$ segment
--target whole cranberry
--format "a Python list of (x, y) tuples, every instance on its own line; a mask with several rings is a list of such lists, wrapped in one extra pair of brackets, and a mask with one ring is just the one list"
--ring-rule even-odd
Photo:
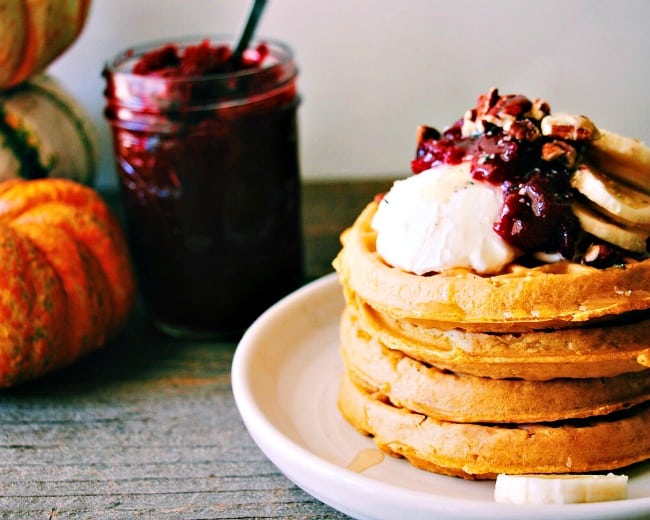
[(509, 186), (505, 195), (501, 214), (494, 226), (495, 231), (507, 242), (524, 251), (559, 251), (566, 257), (571, 258), (579, 226), (576, 218), (570, 209), (570, 199), (565, 191), (557, 188), (565, 182), (559, 175), (544, 173), (535, 169), (526, 181)]

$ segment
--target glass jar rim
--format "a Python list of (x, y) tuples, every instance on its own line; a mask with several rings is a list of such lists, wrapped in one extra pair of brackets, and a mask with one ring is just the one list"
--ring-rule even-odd
[(172, 44), (182, 49), (208, 41), (213, 45), (230, 45), (232, 38), (227, 35), (204, 35), (148, 42), (125, 50), (109, 60), (102, 73), (106, 81), (104, 95), (111, 108), (127, 109), (136, 112), (162, 113), (199, 111), (248, 104), (255, 100), (271, 97), (280, 92), (290, 93), (295, 83), (298, 72), (290, 46), (276, 40), (257, 38), (251, 43), (252, 47), (264, 42), (268, 47), (269, 53), (260, 66), (232, 72), (207, 74), (195, 76), (167, 76), (151, 74), (137, 74), (132, 72), (133, 66), (144, 53)]
[(206, 34), (153, 40), (131, 46), (119, 52), (104, 63), (104, 74), (119, 75), (124, 77), (145, 78), (149, 81), (160, 81), (168, 84), (188, 82), (198, 83), (202, 82), (244, 79), (269, 70), (293, 64), (294, 54), (292, 50), (286, 43), (270, 38), (259, 37), (254, 39), (249, 46), (250, 48), (263, 43), (269, 46), (272, 51), (271, 55), (276, 59), (272, 62), (259, 68), (253, 68), (229, 72), (207, 74), (192, 76), (176, 76), (168, 77), (137, 74), (127, 68), (120, 68), (129, 62), (133, 63), (147, 52), (166, 45), (177, 45), (181, 49), (207, 41), (214, 44), (232, 46), (235, 37), (228, 34)]

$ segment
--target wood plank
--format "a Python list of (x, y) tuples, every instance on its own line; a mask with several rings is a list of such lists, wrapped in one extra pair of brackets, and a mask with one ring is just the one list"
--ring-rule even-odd
[[(155, 332), (149, 324), (139, 303), (129, 324), (119, 338), (65, 370), (24, 386), (0, 391), (0, 518), (100, 518), (104, 519), (151, 518), (231, 518), (338, 519), (346, 517), (311, 497), (287, 480), (259, 450), (246, 431), (234, 403), (230, 382), (230, 369), (235, 343), (193, 342), (174, 341)], [(338, 235), (374, 195), (391, 184), (387, 181), (353, 183), (343, 182), (307, 183), (302, 197), (308, 277), (313, 278), (331, 271), (331, 260), (338, 251)], [(117, 193), (106, 194), (106, 198), (119, 209)]]
[(373, 198), (377, 194), (387, 191), (393, 180), (371, 180), (354, 182), (336, 181), (326, 181), (305, 183), (303, 190), (303, 221), (305, 240), (305, 270), (309, 279), (318, 277), (332, 271), (331, 262), (340, 249), (339, 235), (344, 229), (352, 224), (359, 213)]

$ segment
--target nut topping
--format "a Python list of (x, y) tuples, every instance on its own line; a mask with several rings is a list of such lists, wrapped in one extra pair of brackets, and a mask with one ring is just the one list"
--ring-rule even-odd
[(575, 166), (577, 157), (577, 151), (573, 146), (565, 141), (558, 140), (554, 140), (543, 144), (541, 152), (544, 161), (563, 161), (567, 167), (572, 168)]
[(531, 107), (529, 111), (525, 116), (536, 121), (541, 121), (543, 118), (551, 113), (551, 109), (549, 104), (544, 100), (537, 97), (533, 102)]
[(529, 111), (532, 105), (529, 99), (521, 95), (505, 95), (500, 97), (493, 107), (488, 112), (488, 114), (497, 116), (499, 117), (508, 116), (513, 119), (515, 119)]
[[(417, 174), (440, 164), (457, 165), (467, 160), (472, 178), (501, 188), (504, 197), (501, 211), (492, 229), (509, 244), (526, 253), (559, 255), (600, 269), (627, 261), (623, 255), (631, 254), (635, 258), (650, 258), (650, 239), (647, 231), (650, 224), (650, 209), (638, 202), (641, 197), (647, 198), (647, 186), (635, 190), (615, 182), (615, 176), (605, 185), (597, 179), (589, 181), (584, 172), (595, 157), (594, 150), (601, 148), (605, 136), (587, 116), (567, 113), (551, 113), (551, 106), (541, 98), (532, 100), (520, 95), (501, 95), (495, 87), (478, 98), (476, 106), (466, 111), (464, 117), (442, 132), (424, 126), (418, 130), (416, 156), (411, 162), (411, 170)], [(628, 139), (621, 144), (609, 145), (618, 154), (619, 148), (630, 149), (623, 159), (615, 159), (625, 167), (631, 153), (644, 149), (643, 144)], [(584, 199), (594, 203), (589, 212), (579, 210)], [(592, 236), (593, 243), (587, 249), (585, 236)], [(608, 172), (603, 163), (598, 166)], [(607, 204), (600, 202), (604, 196)]]
[(577, 141), (590, 141), (600, 138), (600, 132), (591, 120), (585, 116), (565, 113), (555, 113), (545, 116), (541, 121), (541, 127), (542, 135), (566, 140)]
[(429, 139), (440, 139), (440, 132), (434, 128), (425, 125), (421, 125), (417, 128), (416, 135), (416, 141), (419, 146), (423, 141)]
[(476, 109), (478, 117), (482, 117), (483, 115), (487, 113), (496, 105), (500, 98), (500, 96), (497, 88), (493, 87), (487, 94), (483, 94), (479, 96)]
[(550, 106), (543, 100), (537, 99), (533, 102), (523, 95), (500, 95), (497, 88), (493, 88), (486, 94), (479, 96), (476, 107), (467, 111), (464, 116), (462, 130), (462, 137), (469, 137), (485, 133), (487, 124), (503, 129), (505, 133), (519, 140), (533, 141), (541, 135), (538, 128), (540, 120), (550, 112)]
[(625, 263), (625, 259), (620, 250), (618, 250), (610, 245), (601, 243), (596, 243), (589, 245), (582, 257), (582, 263), (597, 268), (604, 268), (616, 264), (621, 264)]
[(541, 134), (537, 126), (530, 119), (514, 120), (510, 125), (504, 126), (504, 132), (509, 135), (521, 141), (529, 141), (531, 142), (539, 138)]

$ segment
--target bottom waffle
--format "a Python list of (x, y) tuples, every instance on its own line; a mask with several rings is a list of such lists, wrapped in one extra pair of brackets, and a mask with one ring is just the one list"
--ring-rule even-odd
[(388, 454), (405, 458), (416, 467), (433, 472), (471, 479), (495, 479), (498, 473), (518, 474), (578, 473), (613, 470), (650, 458), (650, 437), (646, 434), (650, 423), (650, 406), (642, 405), (626, 411), (596, 419), (585, 419), (552, 423), (495, 425), (441, 421), (407, 409), (394, 406), (357, 386), (345, 374), (339, 390), (338, 405), (343, 416), (362, 433), (373, 436), (377, 446)]
[(460, 422), (518, 423), (531, 422), (545, 422), (602, 415), (630, 407), (650, 399), (650, 370), (605, 378), (571, 379), (553, 379), (545, 382), (516, 379), (496, 379), (451, 373), (420, 362), (398, 351), (390, 350), (361, 330), (349, 307), (344, 313), (341, 323), (341, 353), (350, 376), (356, 384), (370, 392), (380, 393), (397, 405), (439, 419)]

